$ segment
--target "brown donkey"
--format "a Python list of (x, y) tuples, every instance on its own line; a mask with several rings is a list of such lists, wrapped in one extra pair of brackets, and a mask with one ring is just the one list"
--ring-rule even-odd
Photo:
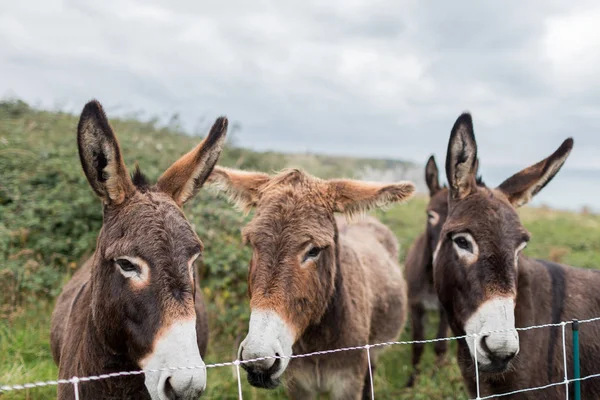
[[(430, 194), (430, 199), (427, 209), (427, 222), (425, 232), (418, 237), (409, 249), (405, 262), (409, 304), (412, 327), (412, 341), (421, 341), (425, 339), (424, 330), (424, 322), (426, 315), (426, 310), (437, 310), (439, 314), (439, 320), (436, 338), (446, 338), (448, 331), (448, 324), (444, 309), (439, 303), (438, 297), (433, 284), (433, 253), (437, 245), (443, 225), (446, 220), (448, 212), (448, 187), (440, 185), (438, 168), (433, 154), (426, 163), (425, 174), (426, 181)], [(412, 387), (419, 373), (419, 363), (425, 347), (423, 343), (412, 343), (412, 361), (413, 371), (406, 386)], [(438, 364), (442, 364), (445, 355), (447, 351), (447, 341), (437, 341), (434, 346)], [(477, 177), (477, 185), (483, 185), (480, 177)]]
[[(600, 316), (600, 272), (575, 268), (519, 255), (531, 237), (521, 223), (515, 208), (524, 205), (550, 181), (562, 167), (574, 144), (570, 137), (550, 156), (512, 176), (495, 189), (476, 184), (477, 148), (470, 114), (462, 114), (451, 131), (446, 162), (446, 171), (449, 184), (449, 210), (434, 257), (434, 284), (440, 300), (446, 312), (450, 327), (456, 335), (479, 335), (458, 342), (458, 361), (469, 392), (474, 397), (476, 387), (474, 361), (477, 357), (482, 396), (541, 386), (562, 381), (564, 376), (561, 327), (541, 328), (518, 332), (517, 328)], [(600, 371), (600, 323), (588, 323), (581, 326), (581, 366), (582, 376)], [(513, 399), (563, 399), (566, 388), (562, 385), (539, 391), (514, 394)], [(600, 379), (582, 381), (583, 398), (596, 398), (600, 392)], [(567, 328), (568, 375), (572, 377), (572, 358), (571, 331)]]
[[(412, 183), (381, 184), (347, 180), (322, 180), (295, 169), (284, 171), (275, 176), (216, 167), (209, 179), (228, 193), (242, 209), (257, 208), (254, 218), (243, 230), (243, 239), (255, 249), (250, 263), (248, 279), (251, 313), (248, 334), (240, 346), (239, 357), (243, 360), (265, 357), (282, 356), (394, 340), (399, 334), (405, 322), (407, 301), (405, 282), (398, 261), (398, 243), (391, 231), (372, 217), (350, 224), (334, 217), (334, 211), (350, 215), (409, 198), (415, 189)], [(245, 365), (250, 384), (265, 388), (276, 388), (285, 369), (288, 392), (293, 399), (309, 399), (327, 391), (335, 399), (355, 399), (369, 393), (367, 354), (363, 351), (347, 351), (328, 355), (291, 359), (269, 359)], [(379, 349), (371, 349), (371, 361), (375, 364)]]
[[(424, 324), (427, 309), (434, 310), (439, 310), (439, 324), (436, 338), (447, 337), (448, 325), (443, 308), (439, 305), (439, 301), (433, 285), (433, 252), (437, 245), (441, 229), (446, 219), (448, 210), (448, 188), (440, 185), (438, 168), (433, 155), (426, 164), (425, 173), (426, 182), (430, 193), (430, 199), (427, 209), (427, 222), (425, 232), (420, 235), (410, 247), (405, 261), (408, 296), (412, 326), (412, 341), (421, 341), (425, 339)], [(412, 348), (412, 361), (413, 371), (406, 386), (413, 386), (419, 371), (418, 367), (424, 348), (424, 343), (413, 343)], [(443, 358), (447, 350), (447, 344), (444, 340), (435, 343), (434, 350), (439, 359)]]
[[(224, 142), (228, 123), (226, 118), (218, 118), (206, 139), (170, 167), (159, 179), (157, 184), (150, 186), (138, 169), (132, 180), (128, 175), (117, 140), (99, 103), (93, 100), (84, 107), (78, 126), (78, 148), (83, 170), (93, 190), (103, 200), (103, 223), (94, 254), (72, 278), (59, 297), (52, 317), (51, 342), (53, 356), (59, 367), (59, 378), (67, 378), (133, 370), (204, 365), (201, 355), (205, 353), (208, 339), (207, 315), (196, 278), (194, 262), (202, 253), (203, 245), (184, 216), (182, 205), (194, 195), (208, 177), (217, 161)], [(200, 369), (170, 370), (82, 383), (79, 390), (83, 398), (122, 399), (196, 399), (206, 386), (206, 370)], [(58, 391), (58, 399), (73, 399), (73, 385), (60, 385)]]

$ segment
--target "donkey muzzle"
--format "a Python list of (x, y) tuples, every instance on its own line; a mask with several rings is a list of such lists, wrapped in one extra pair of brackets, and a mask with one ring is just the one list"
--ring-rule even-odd
[(513, 297), (497, 297), (484, 302), (467, 321), (465, 328), (466, 334), (473, 337), (467, 337), (467, 343), (472, 357), (477, 359), (478, 366), (484, 372), (496, 373), (503, 372), (507, 369), (510, 362), (519, 352), (519, 336), (515, 328), (514, 301)]
[[(480, 364), (484, 372), (502, 372), (506, 370), (510, 361), (516, 356), (519, 350), (519, 345), (517, 331), (512, 332), (503, 332), (503, 334), (497, 334), (483, 335), (479, 341), (477, 351), (481, 354), (485, 356)], [(487, 363), (482, 362), (487, 360)]]
[(179, 321), (174, 323), (154, 340), (153, 350), (145, 359), (140, 362), (141, 367), (145, 370), (145, 385), (150, 395), (153, 400), (180, 400), (197, 399), (206, 387), (206, 370), (205, 365), (200, 355), (197, 341), (195, 317), (186, 321)]
[(192, 373), (189, 371), (164, 371), (160, 378), (158, 389), (158, 395), (161, 400), (195, 400), (199, 398), (204, 391), (206, 386), (206, 379), (198, 376), (198, 374)]
[(254, 386), (264, 388), (274, 388), (278, 386), (281, 376), (287, 367), (292, 350), (294, 335), (288, 326), (278, 314), (270, 310), (253, 310), (251, 314), (248, 335), (241, 344), (238, 353), (238, 359), (245, 362), (241, 365), (247, 372), (249, 383)]

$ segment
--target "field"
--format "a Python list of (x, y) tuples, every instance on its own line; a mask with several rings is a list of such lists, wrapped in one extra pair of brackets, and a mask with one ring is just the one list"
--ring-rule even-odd
[[(77, 154), (75, 130), (77, 118), (69, 114), (35, 110), (20, 101), (0, 102), (0, 384), (16, 384), (56, 378), (57, 370), (52, 360), (48, 341), (50, 320), (54, 299), (80, 262), (91, 254), (101, 222), (101, 207), (84, 178)], [(201, 282), (210, 312), (211, 340), (206, 363), (230, 361), (247, 329), (246, 271), (250, 253), (240, 242), (239, 229), (248, 219), (236, 213), (223, 198), (207, 191), (202, 191), (184, 210), (206, 246)], [(542, 257), (586, 268), (600, 268), (600, 217), (596, 215), (568, 213), (539, 208), (524, 208), (520, 212), (525, 225), (532, 234), (532, 240), (525, 252), (530, 256)], [(440, 368), (435, 365), (432, 348), (427, 347), (422, 365), (423, 373), (413, 390), (403, 388), (410, 372), (410, 346), (395, 346), (388, 349), (378, 367), (375, 379), (375, 396), (379, 399), (466, 399), (455, 360), (453, 344), (446, 365)], [(175, 128), (161, 127), (154, 121), (142, 122), (132, 119), (114, 119), (113, 125), (120, 140), (126, 163), (131, 168), (137, 161), (148, 176), (154, 179), (172, 162), (195, 145), (201, 138), (184, 135)], [(290, 156), (273, 153), (257, 153), (229, 145), (221, 159), (221, 165), (268, 171), (291, 165), (301, 166), (320, 176), (351, 176), (366, 165), (376, 168), (383, 168), (399, 162), (310, 156)], [(375, 214), (393, 229), (401, 243), (401, 256), (424, 227), (426, 198), (418, 197), (409, 202)], [(215, 368), (208, 371), (208, 391), (205, 398), (237, 399), (235, 372), (232, 368)], [(42, 399), (55, 397), (55, 387), (49, 387), (0, 395), (4, 399)], [(244, 399), (285, 399), (283, 389), (270, 392), (249, 387), (243, 375)], [(428, 337), (434, 337), (435, 323), (428, 324)], [(410, 340), (410, 330), (408, 326), (401, 339)]]

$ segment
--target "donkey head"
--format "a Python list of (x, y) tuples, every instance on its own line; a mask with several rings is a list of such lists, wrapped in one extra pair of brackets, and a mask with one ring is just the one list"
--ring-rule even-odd
[(519, 340), (515, 325), (515, 304), (517, 293), (518, 256), (529, 240), (529, 234), (521, 223), (515, 208), (525, 204), (547, 184), (561, 168), (569, 154), (574, 141), (569, 138), (549, 157), (509, 178), (495, 190), (477, 184), (476, 176), (477, 162), (477, 149), (471, 116), (463, 113), (458, 119), (451, 131), (446, 161), (446, 171), (449, 184), (449, 213), (441, 232), (439, 244), (434, 254), (434, 282), (439, 298), (447, 313), (450, 325), (456, 334), (478, 335), (466, 339), (472, 357), (476, 356), (481, 372), (495, 373), (505, 371), (519, 350)]
[[(244, 240), (253, 248), (248, 277), (251, 313), (248, 335), (239, 348), (239, 358), (243, 360), (278, 356), (289, 357), (292, 353), (292, 347), (309, 326), (319, 323), (334, 295), (338, 261), (337, 246), (337, 227), (334, 217), (334, 212), (353, 214), (409, 198), (414, 190), (412, 183), (402, 182), (395, 184), (370, 183), (352, 180), (322, 180), (311, 176), (299, 170), (286, 170), (275, 176), (260, 173), (246, 172), (216, 167), (209, 179), (230, 194), (233, 200), (244, 209), (257, 208), (254, 217), (242, 232)], [(245, 364), (249, 381), (252, 385), (268, 388), (276, 388), (290, 358), (270, 359)]]
[[(182, 211), (182, 205), (194, 195), (210, 174), (219, 156), (225, 139), (228, 122), (226, 118), (218, 118), (206, 139), (176, 162), (160, 177), (157, 184), (150, 186), (138, 169), (132, 180), (128, 174), (114, 133), (100, 104), (94, 100), (84, 107), (78, 127), (78, 143), (80, 159), (86, 176), (93, 190), (103, 201), (103, 226), (97, 241), (92, 272), (92, 319), (96, 336), (109, 352), (143, 369), (157, 369), (176, 366), (204, 366), (197, 344), (195, 301), (196, 282), (194, 262), (202, 254), (203, 246)], [(206, 373), (204, 369), (194, 369), (146, 373), (145, 384), (153, 399), (178, 399), (197, 398), (206, 386)]]
[(439, 174), (438, 169), (433, 154), (429, 159), (426, 165), (425, 174), (426, 181), (430, 194), (430, 200), (427, 209), (427, 225), (426, 229), (427, 243), (430, 257), (437, 245), (442, 227), (447, 217), (448, 209), (448, 190), (446, 186), (441, 186), (439, 180)]

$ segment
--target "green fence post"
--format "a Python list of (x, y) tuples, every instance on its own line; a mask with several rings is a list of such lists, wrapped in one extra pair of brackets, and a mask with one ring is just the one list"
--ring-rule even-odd
[(579, 342), (579, 324), (578, 320), (573, 320), (572, 324), (573, 338), (573, 360), (574, 380), (575, 400), (581, 400), (580, 375), (580, 365)]

